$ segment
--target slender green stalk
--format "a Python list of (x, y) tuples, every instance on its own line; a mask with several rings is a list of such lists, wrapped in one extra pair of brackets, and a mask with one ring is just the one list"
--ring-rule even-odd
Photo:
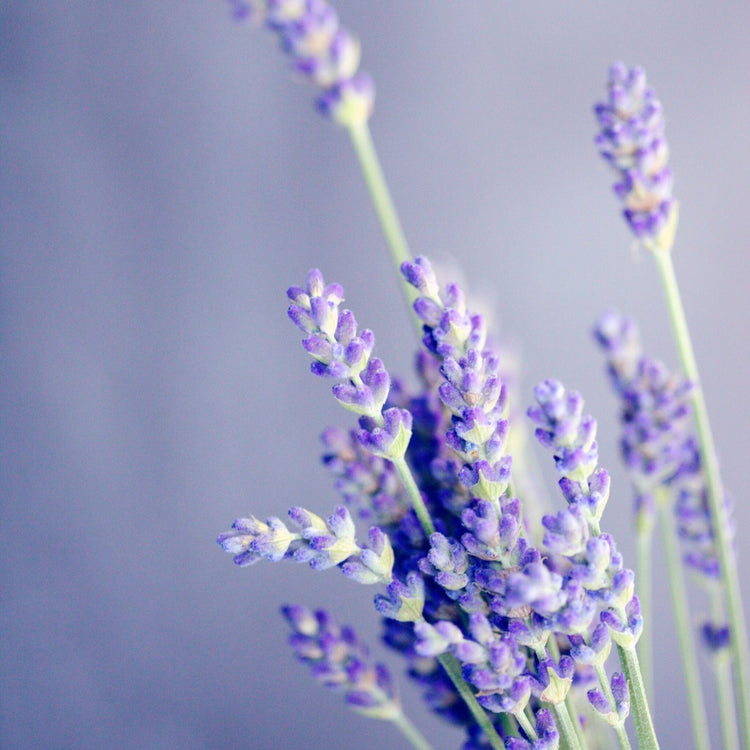
[(653, 683), (653, 657), (652, 634), (653, 622), (651, 616), (652, 606), (652, 561), (653, 539), (653, 524), (649, 523), (647, 528), (639, 528), (636, 536), (637, 556), (637, 569), (638, 595), (644, 622), (644, 628), (637, 645), (645, 687), (649, 699), (653, 701), (654, 696)]
[(716, 659), (715, 669), (719, 710), (721, 718), (722, 744), (723, 750), (739, 750), (740, 746), (737, 728), (737, 716), (733, 691), (731, 687), (731, 663), (725, 654)]
[(729, 526), (717, 461), (715, 447), (697, 365), (670, 252), (657, 247), (653, 251), (662, 281), (675, 337), (685, 375), (695, 386), (692, 396), (692, 402), (708, 491), (708, 499), (720, 568), (725, 587), (731, 633), (731, 644), (735, 693), (739, 702), (741, 724), (745, 747), (750, 749), (750, 652), (744, 613), (742, 608), (741, 591), (735, 556), (730, 536)]
[(421, 493), (418, 487), (411, 471), (405, 459), (401, 458), (392, 461), (406, 490), (419, 521), (427, 537), (435, 532), (435, 527), (422, 498)]
[[(696, 750), (709, 750), (710, 744), (706, 711), (697, 658), (697, 651), (692, 633), (689, 603), (680, 555), (675, 537), (674, 520), (671, 508), (664, 497), (657, 497), (657, 507), (661, 525), (675, 621), (682, 659), (689, 704), (694, 739)], [(660, 494), (665, 494), (663, 487)]]
[(571, 750), (584, 750), (566, 704), (563, 702), (559, 703), (551, 704), (557, 720), (557, 725), (560, 735), (561, 743)]
[(634, 647), (625, 647), (618, 645), (617, 647), (623, 669), (628, 683), (631, 700), (631, 705), (634, 715), (639, 750), (658, 750), (659, 746), (648, 704), (637, 654)]
[(518, 711), (514, 716), (530, 741), (534, 741), (538, 739), (538, 736), (535, 729), (524, 711)]
[(450, 653), (444, 653), (437, 658), (477, 722), (484, 732), (493, 750), (505, 750), (504, 742), (497, 733), (486, 711), (481, 707), (476, 698), (462, 676), (461, 667), (457, 659)]
[(394, 718), (391, 721), (409, 742), (415, 750), (433, 750), (432, 746), (405, 714), (401, 712)]
[(412, 256), (381, 167), (367, 122), (350, 124), (347, 128), (383, 234), (406, 299), (409, 305), (415, 298), (415, 290), (401, 277), (400, 268), (403, 262), (412, 260)]

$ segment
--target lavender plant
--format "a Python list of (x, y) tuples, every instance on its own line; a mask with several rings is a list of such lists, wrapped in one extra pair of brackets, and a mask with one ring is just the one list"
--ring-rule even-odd
[[(279, 518), (240, 517), (217, 541), (239, 566), (293, 559), (321, 571), (336, 567), (357, 584), (379, 586), (373, 607), (383, 619), (384, 643), (400, 655), (430, 709), (466, 731), (464, 750), (541, 750), (631, 747), (630, 714), (638, 749), (659, 748), (646, 686), (652, 665), (641, 638), (650, 628), (648, 586), (643, 602), (638, 592), (649, 576), (647, 552), (657, 509), (670, 532), (664, 536), (676, 577), (681, 571), (670, 533), (682, 539), (685, 563), (709, 582), (714, 609), (701, 628), (704, 645), (715, 656), (726, 747), (738, 747), (737, 723), (748, 742), (746, 645), (726, 497), (716, 474), (714, 450), (685, 326), (676, 323), (685, 373), (677, 375), (642, 355), (633, 323), (611, 314), (600, 320), (596, 336), (607, 354), (610, 376), (623, 403), (623, 455), (635, 487), (641, 544), (639, 588), (612, 535), (602, 530), (611, 487), (609, 473), (598, 465), (595, 418), (584, 413), (582, 396), (551, 379), (538, 384), (526, 415), (512, 407), (504, 352), (494, 344), (485, 318), (472, 310), (460, 285), (441, 284), (427, 258), (411, 258), (366, 125), (373, 108), (374, 85), (359, 69), (360, 47), (325, 0), (231, 1), (234, 17), (264, 23), (280, 40), (295, 70), (318, 89), (318, 111), (348, 130), (422, 340), (415, 361), (417, 387), (408, 389), (374, 355), (375, 334), (358, 328), (353, 312), (342, 308), (343, 289), (313, 269), (302, 286), (290, 286), (288, 316), (301, 332), (313, 375), (332, 381), (335, 400), (358, 417), (356, 428), (328, 427), (323, 434), (323, 460), (343, 501), (326, 520), (299, 506), (288, 510), (292, 528)], [(601, 126), (599, 149), (620, 175), (615, 191), (625, 204), (625, 218), (638, 238), (659, 260), (674, 313), (676, 288), (668, 272), (677, 219), (660, 106), (641, 71), (617, 64), (610, 73), (609, 100), (595, 109)], [(372, 718), (391, 721), (413, 747), (427, 750), (431, 745), (403, 714), (389, 670), (373, 661), (352, 629), (339, 627), (331, 614), (291, 604), (282, 610), (292, 629), (291, 648), (323, 684), (342, 690), (346, 705)], [(530, 462), (513, 460), (525, 418), (534, 426), (537, 441), (552, 454), (562, 497), (557, 511), (545, 514), (523, 490), (539, 479), (528, 475)], [(684, 591), (674, 599), (688, 682), (699, 685)], [(690, 697), (697, 747), (708, 747), (702, 694), (694, 688)], [(726, 651), (735, 654), (735, 694), (728, 687)], [(371, 524), (362, 543), (356, 520)]]

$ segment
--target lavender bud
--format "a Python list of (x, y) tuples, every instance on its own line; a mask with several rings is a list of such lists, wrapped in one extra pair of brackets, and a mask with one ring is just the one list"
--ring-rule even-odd
[(386, 588), (387, 596), (377, 595), (374, 601), (376, 610), (385, 617), (402, 622), (416, 622), (422, 619), (422, 611), (424, 606), (425, 596), (424, 584), (420, 575), (413, 571), (407, 574), (405, 584), (395, 578)]

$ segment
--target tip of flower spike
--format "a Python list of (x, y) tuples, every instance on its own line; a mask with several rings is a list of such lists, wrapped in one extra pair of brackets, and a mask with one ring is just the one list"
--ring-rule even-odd
[(652, 89), (647, 85), (645, 72), (639, 67), (629, 68), (620, 62), (610, 68), (608, 84), (608, 100), (597, 104), (594, 109), (600, 128), (596, 141), (601, 155), (620, 175), (614, 191), (624, 203), (624, 216), (632, 231), (649, 250), (669, 252), (673, 244), (677, 223), (677, 203), (672, 194), (672, 178), (668, 163), (669, 150), (664, 135), (664, 122), (661, 105)]
[(371, 115), (374, 108), (375, 90), (374, 82), (365, 72), (359, 72), (354, 77), (337, 82), (323, 93), (318, 99), (316, 103), (319, 110), (324, 116), (342, 125), (349, 127), (354, 127), (365, 124)]

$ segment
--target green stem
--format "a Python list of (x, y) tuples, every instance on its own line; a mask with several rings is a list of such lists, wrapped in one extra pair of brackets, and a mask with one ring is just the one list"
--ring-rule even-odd
[(474, 695), (462, 676), (460, 664), (452, 654), (444, 653), (437, 658), (469, 709), (473, 717), (484, 732), (493, 750), (505, 750), (505, 744), (496, 731), (486, 712), (477, 701)]
[(748, 646), (747, 628), (742, 607), (741, 591), (735, 556), (730, 535), (730, 530), (719, 473), (714, 442), (696, 361), (670, 252), (656, 247), (653, 252), (663, 285), (677, 346), (686, 378), (693, 383), (692, 401), (708, 492), (708, 501), (718, 558), (725, 587), (731, 633), (731, 647), (734, 664), (734, 685), (739, 704), (744, 747), (750, 748), (750, 650)]
[(652, 601), (652, 560), (653, 538), (653, 525), (649, 524), (647, 529), (639, 529), (636, 537), (637, 553), (637, 569), (638, 595), (644, 623), (644, 628), (637, 645), (638, 651), (640, 656), (642, 673), (647, 694), (652, 701), (654, 696), (653, 685), (653, 660), (651, 607)]
[(392, 722), (410, 743), (415, 750), (433, 750), (432, 746), (405, 714), (399, 713), (396, 717), (392, 719)]
[(639, 750), (658, 750), (659, 746), (649, 709), (638, 658), (635, 647), (623, 647), (618, 644), (617, 648), (622, 666), (628, 683), (635, 723)]
[(517, 711), (514, 715), (523, 731), (524, 731), (528, 740), (533, 742), (537, 740), (538, 736), (535, 729), (524, 711)]
[(427, 537), (435, 532), (435, 527), (433, 522), (425, 505), (418, 487), (410, 469), (405, 459), (401, 458), (392, 461), (406, 490), (419, 521)]
[[(688, 696), (692, 726), (696, 750), (709, 750), (710, 743), (705, 705), (697, 659), (697, 651), (692, 634), (689, 603), (678, 546), (676, 542), (673, 515), (665, 497), (658, 497), (656, 505), (659, 513), (672, 601)], [(661, 495), (665, 494), (662, 488)]]
[(560, 734), (561, 744), (572, 750), (584, 750), (566, 704), (562, 702), (560, 703), (551, 704), (556, 717), (558, 730)]
[(347, 128), (378, 220), (387, 245), (406, 300), (410, 306), (416, 297), (415, 290), (403, 278), (400, 271), (401, 264), (413, 259), (382, 170), (367, 122), (350, 124)]

